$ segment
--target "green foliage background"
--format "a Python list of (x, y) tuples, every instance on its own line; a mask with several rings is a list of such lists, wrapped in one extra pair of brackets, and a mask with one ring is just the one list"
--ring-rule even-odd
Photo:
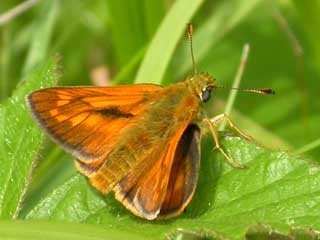
[[(312, 227), (320, 230), (320, 176), (318, 166), (320, 151), (320, 103), (319, 99), (320, 65), (320, 1), (278, 0), (271, 1), (255, 0), (219, 0), (215, 1), (193, 0), (134, 1), (42, 0), (26, 12), (0, 27), (0, 235), (5, 239), (67, 239), (151, 239), (178, 238), (182, 236), (167, 235), (179, 228), (196, 231), (207, 231), (219, 233), (210, 235), (212, 239), (220, 239), (224, 236), (233, 239), (241, 239), (250, 226), (260, 223), (268, 224), (279, 231), (288, 232), (291, 227)], [(245, 170), (232, 169), (224, 162), (222, 157), (214, 151), (211, 137), (205, 138), (202, 145), (202, 164), (197, 192), (186, 212), (179, 217), (170, 221), (150, 222), (136, 218), (113, 199), (113, 195), (103, 196), (91, 188), (84, 177), (76, 173), (70, 156), (46, 139), (31, 119), (25, 105), (24, 97), (33, 90), (56, 85), (92, 85), (90, 73), (96, 68), (102, 66), (111, 72), (111, 84), (128, 84), (142, 82), (150, 82), (165, 85), (179, 81), (192, 72), (191, 60), (185, 31), (187, 22), (194, 22), (194, 47), (198, 69), (212, 74), (221, 85), (231, 85), (238, 67), (243, 45), (249, 42), (251, 49), (241, 86), (249, 88), (270, 87), (276, 90), (276, 95), (272, 97), (238, 93), (231, 116), (239, 126), (267, 147), (260, 147), (229, 134), (222, 134), (223, 146), (231, 157), (249, 167)], [(211, 115), (222, 112), (229, 92), (216, 90), (208, 110)], [(0, 15), (17, 5), (20, 1), (9, 0), (0, 2)]]

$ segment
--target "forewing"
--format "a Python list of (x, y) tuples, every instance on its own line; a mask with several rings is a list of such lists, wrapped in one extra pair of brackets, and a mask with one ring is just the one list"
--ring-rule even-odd
[(160, 86), (149, 84), (112, 87), (63, 87), (43, 89), (34, 92), (27, 97), (28, 104), (34, 117), (41, 127), (47, 132), (49, 136), (67, 151), (71, 153), (82, 162), (89, 163), (94, 160), (101, 159), (106, 155), (119, 140), (121, 133), (124, 129), (128, 128), (135, 118), (140, 113), (147, 107), (150, 95), (161, 88)]

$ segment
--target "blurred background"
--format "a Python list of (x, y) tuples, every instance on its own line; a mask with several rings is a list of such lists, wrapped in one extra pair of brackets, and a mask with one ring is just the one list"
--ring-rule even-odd
[[(231, 86), (239, 64), (242, 50), (245, 43), (250, 44), (250, 52), (241, 84), (242, 88), (252, 88), (271, 87), (277, 92), (275, 96), (266, 96), (242, 93), (238, 93), (231, 115), (235, 122), (258, 141), (273, 149), (287, 150), (318, 161), (320, 154), (320, 102), (319, 97), (320, 83), (320, 1), (280, 0), (218, 0), (202, 2), (192, 19), (195, 29), (194, 36), (194, 52), (199, 71), (208, 72), (216, 78), (219, 84)], [(139, 66), (155, 33), (175, 1), (169, 0), (109, 1), (75, 0), (62, 1), (56, 0), (28, 1), (31, 7), (16, 16), (9, 10), (23, 2), (15, 0), (0, 1), (0, 102), (4, 102), (27, 76), (29, 72), (45, 63), (51, 57), (58, 53), (62, 58), (63, 75), (58, 85), (110, 85), (134, 83)], [(72, 158), (47, 140), (41, 154), (42, 160), (35, 177), (40, 179), (33, 187), (34, 191), (44, 185), (53, 184), (74, 171), (72, 161), (66, 160)], [(192, 65), (186, 34), (182, 34), (172, 57), (171, 57), (161, 83), (165, 85), (183, 80), (188, 74), (192, 74)], [(223, 112), (225, 103), (229, 94), (228, 90), (217, 90), (208, 109), (211, 115)], [(162, 61), (161, 48), (157, 60)], [(188, 9), (188, 0), (184, 8)], [(165, 37), (160, 41), (169, 41)]]

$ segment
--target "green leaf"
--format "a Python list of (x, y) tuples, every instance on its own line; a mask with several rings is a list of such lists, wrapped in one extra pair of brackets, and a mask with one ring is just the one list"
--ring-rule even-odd
[(171, 233), (166, 236), (166, 240), (228, 240), (228, 239), (212, 231), (190, 231), (182, 229), (177, 229), (177, 230)]
[[(1, 239), (19, 240), (23, 239), (42, 240), (44, 239), (49, 240), (104, 240), (116, 240), (129, 239), (127, 234), (117, 231), (110, 229), (106, 229), (92, 225), (86, 224), (81, 224), (63, 223), (43, 221), (2, 221), (0, 225), (0, 229)], [(130, 240), (142, 239), (138, 236), (131, 233)]]
[(92, 188), (90, 188), (84, 178), (80, 174), (76, 174), (76, 175), (72, 177), (61, 186), (59, 188), (55, 189), (32, 210), (28, 214), (26, 218), (47, 219), (62, 219), (73, 222), (84, 222), (88, 216), (94, 214), (98, 211), (102, 209), (106, 204), (103, 199), (101, 195), (97, 194)]
[[(320, 235), (318, 231), (309, 228), (296, 228), (296, 227), (281, 231), (277, 229), (273, 228), (269, 225), (263, 224), (254, 224), (256, 225), (249, 226), (244, 235), (241, 239), (248, 240), (276, 240), (274, 239), (281, 240), (286, 240), (299, 239), (312, 240), (319, 239)], [(178, 229), (172, 233), (167, 236), (166, 240), (229, 240), (232, 238), (227, 238), (223, 236), (212, 231), (190, 231), (182, 229)]]
[(245, 235), (245, 240), (257, 240), (255, 239), (264, 240), (274, 239), (283, 240), (299, 239), (310, 240), (320, 239), (320, 234), (316, 231), (309, 228), (310, 229), (304, 228), (291, 228), (289, 234), (285, 232), (278, 231), (278, 230), (271, 227), (271, 226), (260, 224), (256, 225), (250, 226)]
[(320, 229), (320, 213), (318, 191), (320, 187), (320, 175), (318, 166), (284, 152), (271, 151), (257, 146), (253, 143), (247, 142), (237, 137), (224, 136), (223, 145), (230, 157), (248, 167), (246, 170), (235, 169), (227, 165), (219, 153), (213, 152), (208, 157), (208, 150), (213, 149), (213, 143), (207, 139), (202, 146), (204, 155), (197, 190), (192, 202), (185, 212), (180, 217), (166, 221), (148, 221), (140, 219), (134, 216), (113, 199), (112, 193), (104, 197), (90, 187), (82, 176), (76, 175), (43, 198), (27, 215), (26, 219), (47, 219), (100, 224), (102, 228), (108, 228), (122, 232), (137, 234), (144, 238), (163, 239), (172, 229), (181, 228), (199, 231), (206, 229), (216, 232), (233, 239), (239, 239), (250, 225), (258, 223), (267, 223), (274, 225), (284, 224), (289, 227), (294, 226), (306, 226)]
[(165, 71), (169, 63), (175, 48), (183, 32), (185, 32), (188, 21), (189, 22), (196, 11), (201, 5), (203, 2), (203, 0), (176, 0), (173, 5), (160, 25), (153, 39), (138, 71), (135, 82), (138, 83), (160, 83), (165, 73)]
[(52, 59), (49, 63), (28, 77), (23, 83), (4, 104), (0, 106), (0, 158), (1, 167), (0, 172), (0, 218), (10, 218), (17, 217), (19, 211), (20, 205), (27, 187), (39, 146), (43, 138), (39, 129), (32, 120), (26, 106), (25, 100), (25, 96), (35, 89), (42, 87), (49, 87), (56, 83), (57, 78), (56, 65), (55, 60)]
[[(110, 240), (131, 239), (129, 240), (142, 239), (140, 235), (130, 234), (107, 228), (96, 226), (89, 224), (83, 224), (65, 223), (42, 221), (2, 221), (0, 225), (0, 232), (2, 239), (18, 240), (23, 239), (44, 240), (42, 239), (51, 240), (74, 240), (103, 240), (107, 239)], [(243, 239), (250, 240), (266, 240), (277, 239), (281, 240), (290, 239), (308, 239), (312, 240), (319, 239), (319, 233), (313, 229), (295, 228), (291, 229), (289, 235), (288, 233), (279, 231), (267, 225), (258, 224), (258, 225), (250, 226)], [(211, 231), (204, 231), (196, 232), (181, 229), (167, 235), (165, 239), (168, 240), (226, 240), (230, 239)]]

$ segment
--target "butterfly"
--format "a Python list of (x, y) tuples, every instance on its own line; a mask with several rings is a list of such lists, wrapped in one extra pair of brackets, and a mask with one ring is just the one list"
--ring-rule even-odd
[[(220, 146), (216, 124), (225, 119), (233, 129), (246, 139), (252, 139), (240, 130), (227, 115), (221, 114), (211, 119), (207, 118), (202, 106), (209, 100), (213, 90), (219, 87), (215, 79), (207, 73), (195, 74), (184, 81), (165, 87), (152, 84), (142, 84), (107, 87), (56, 87), (38, 90), (27, 96), (27, 102), (32, 115), (40, 127), (60, 146), (75, 157), (75, 164), (78, 171), (85, 175), (96, 189), (105, 194), (113, 190), (116, 199), (120, 202), (135, 215), (149, 220), (175, 217), (183, 212), (193, 197), (197, 183), (200, 164), (200, 142), (204, 127), (209, 127), (214, 139), (216, 147), (234, 167), (243, 167), (229, 157)], [(270, 89), (247, 90), (249, 91), (266, 94), (272, 93)], [(192, 26), (189, 24), (189, 36), (192, 36)]]

